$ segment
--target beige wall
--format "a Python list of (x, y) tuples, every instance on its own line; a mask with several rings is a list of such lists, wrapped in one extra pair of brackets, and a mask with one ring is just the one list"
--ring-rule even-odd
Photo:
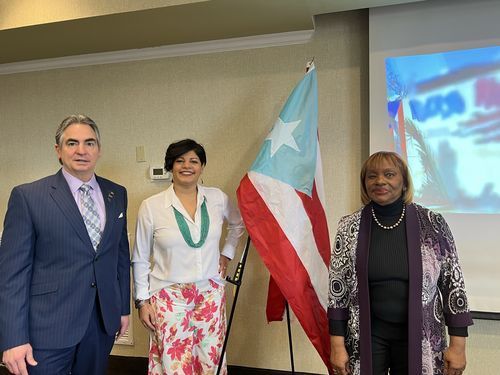
[[(146, 176), (150, 164), (161, 163), (166, 145), (181, 138), (193, 137), (205, 145), (209, 160), (203, 177), (204, 184), (218, 186), (234, 198), (239, 181), (250, 165), (291, 90), (301, 77), (306, 61), (314, 55), (318, 71), (319, 91), (319, 123), (327, 201), (327, 211), (332, 239), (338, 218), (359, 206), (357, 177), (360, 165), (368, 151), (368, 12), (361, 11), (320, 16), (316, 20), (316, 31), (312, 40), (307, 44), (126, 63), (0, 76), (0, 159), (2, 163), (2, 181), (0, 185), (0, 218), (4, 216), (10, 191), (13, 186), (54, 173), (58, 167), (53, 149), (55, 127), (66, 114), (81, 112), (90, 115), (100, 125), (103, 141), (103, 153), (97, 172), (126, 186), (129, 193), (129, 229), (133, 234), (138, 206), (143, 199), (165, 188), (167, 183), (150, 182)], [(251, 248), (228, 349), (229, 364), (262, 368), (289, 369), (286, 323), (265, 323), (265, 308), (268, 274), (253, 248)], [(493, 350), (499, 346), (500, 329), (497, 323), (481, 322), (473, 328), (469, 348), (471, 374), (487, 374), (486, 360), (500, 368), (499, 358), (493, 356)], [(298, 323), (292, 324), (296, 370), (326, 374), (320, 359), (304, 335)], [(134, 347), (121, 346), (114, 349), (116, 355), (147, 356), (148, 337), (134, 315)], [(135, 146), (144, 146), (147, 163), (136, 163)], [(474, 364), (476, 358), (486, 359)], [(228, 292), (230, 308), (232, 296)]]

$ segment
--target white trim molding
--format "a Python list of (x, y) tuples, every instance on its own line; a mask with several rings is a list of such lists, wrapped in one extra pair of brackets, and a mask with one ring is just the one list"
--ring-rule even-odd
[(106, 64), (164, 58), (231, 51), (308, 43), (312, 36), (315, 30), (302, 30), (296, 31), (236, 38), (232, 38), (209, 41), (170, 45), (147, 48), (79, 55), (55, 58), (34, 60), (19, 62), (0, 64), (0, 75), (57, 69), (93, 65)]

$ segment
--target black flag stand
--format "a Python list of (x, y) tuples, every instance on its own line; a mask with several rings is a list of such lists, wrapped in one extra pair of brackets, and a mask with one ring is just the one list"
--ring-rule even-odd
[(285, 302), (286, 313), (287, 321), (288, 336), (289, 342), (290, 359), (291, 363), (291, 367), (292, 375), (295, 374), (294, 365), (294, 359), (293, 350), (292, 339), (291, 326), (290, 315), (289, 306), (288, 302)]
[(236, 286), (235, 294), (231, 309), (227, 328), (225, 337), (217, 370), (216, 374), (219, 375), (222, 365), (228, 340), (234, 314), (238, 297), (239, 292), (241, 285), (249, 247), (250, 243), (250, 237), (248, 237), (241, 259), (236, 268), (233, 278), (229, 276), (226, 277), (226, 280)]
[[(225, 336), (224, 342), (222, 347), (221, 354), (217, 370), (216, 375), (220, 374), (221, 369), (226, 349), (234, 314), (239, 293), (242, 282), (243, 274), (246, 262), (251, 239), (248, 236), (240, 261), (237, 266), (233, 278), (227, 275), (226, 280), (230, 283), (236, 286), (235, 296), (232, 305)], [(290, 316), (288, 301), (285, 303), (287, 322), (290, 356), (292, 375), (295, 374), (294, 365), (294, 361), (292, 339)]]

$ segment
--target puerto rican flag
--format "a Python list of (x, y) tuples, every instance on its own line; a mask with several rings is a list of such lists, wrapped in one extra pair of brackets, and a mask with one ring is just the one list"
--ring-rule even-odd
[[(324, 210), (324, 195), (320, 152), (318, 140), (317, 79), (315, 66), (311, 64), (304, 77), (293, 90), (249, 171), (241, 181), (237, 193), (240, 210), (252, 242), (272, 276), (267, 306), (268, 320), (280, 320), (283, 315), (283, 306), (280, 300), (281, 293), (288, 303), (309, 338), (330, 371), (330, 341), (327, 316), (328, 268), (330, 256), (330, 243), (327, 222)], [(280, 290), (273, 289), (276, 285)]]

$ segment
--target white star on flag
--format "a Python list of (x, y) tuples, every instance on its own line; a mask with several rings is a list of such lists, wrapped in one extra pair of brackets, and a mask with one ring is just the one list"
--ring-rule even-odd
[(271, 131), (266, 139), (271, 141), (271, 157), (284, 145), (288, 146), (296, 151), (300, 151), (300, 150), (292, 134), (292, 133), (299, 124), (301, 120), (289, 122), (285, 123), (279, 116)]

